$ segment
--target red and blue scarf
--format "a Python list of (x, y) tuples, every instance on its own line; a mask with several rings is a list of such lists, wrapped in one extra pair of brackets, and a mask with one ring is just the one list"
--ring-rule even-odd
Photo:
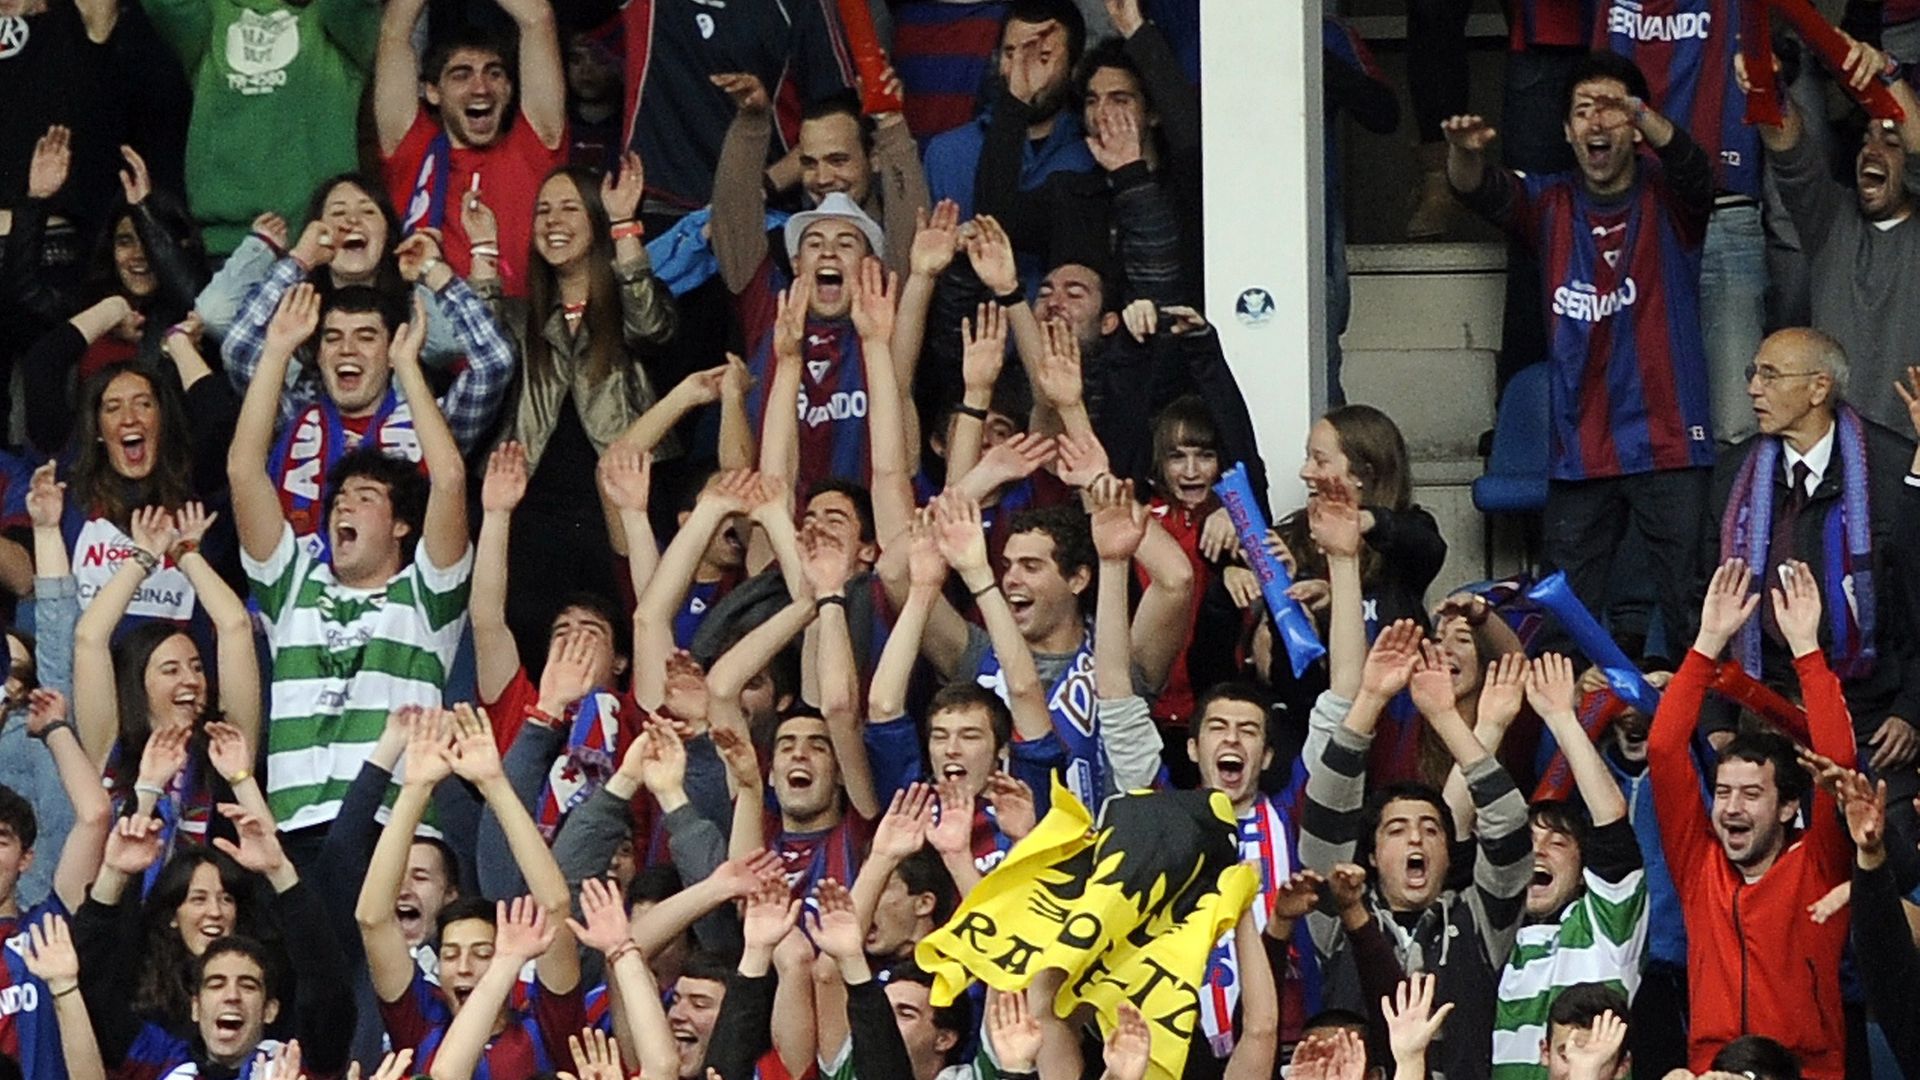
[[(1875, 660), (1875, 590), (1872, 571), (1870, 508), (1864, 426), (1857, 412), (1843, 403), (1836, 410), (1835, 440), (1842, 471), (1843, 497), (1828, 510), (1823, 526), (1824, 561), (1822, 587), (1832, 639), (1828, 653), (1834, 672), (1844, 680), (1870, 673)], [(1735, 481), (1722, 522), (1720, 561), (1738, 557), (1762, 572), (1761, 588), (1767, 587), (1768, 547), (1772, 535), (1773, 483), (1780, 470), (1781, 439), (1764, 436), (1747, 457)], [(1735, 655), (1746, 672), (1757, 677), (1761, 674), (1761, 628), (1758, 620), (1749, 620), (1736, 639)]]

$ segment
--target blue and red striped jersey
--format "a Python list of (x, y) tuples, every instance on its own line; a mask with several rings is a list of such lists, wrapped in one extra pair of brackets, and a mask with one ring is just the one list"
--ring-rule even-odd
[(1005, 0), (984, 0), (972, 3), (913, 0), (895, 8), (893, 64), (906, 92), (904, 113), (912, 134), (922, 140), (970, 121), (979, 107), (982, 88), (995, 70), (1001, 24), (1010, 6)]
[[(862, 346), (850, 319), (820, 320), (809, 318), (802, 346), (804, 367), (798, 401), (778, 405), (799, 411), (796, 495), (804, 499), (818, 482), (832, 477), (870, 485), (871, 458), (868, 447), (868, 402)], [(748, 365), (756, 380), (747, 403), (756, 433), (763, 428), (767, 407), (766, 392), (773, 378), (772, 340), (779, 292), (787, 286), (787, 275), (778, 269), (769, 255), (748, 287), (733, 300), (748, 348)]]
[(1533, 248), (1540, 261), (1550, 344), (1551, 477), (1560, 480), (1581, 480), (1712, 465), (1714, 458), (1699, 298), (1700, 257), (1709, 205), (1691, 205), (1676, 190), (1660, 160), (1642, 152), (1633, 185), (1621, 200), (1603, 202), (1593, 197), (1577, 172), (1522, 178), (1505, 170), (1488, 170), (1486, 190), (1473, 196), (1475, 203), (1504, 205), (1496, 214), (1516, 237)]
[(1714, 164), (1717, 189), (1754, 198), (1760, 198), (1762, 163), (1758, 129), (1743, 122), (1746, 102), (1734, 76), (1734, 58), (1738, 50), (1739, 13), (1736, 0), (1602, 0), (1595, 22), (1594, 46), (1633, 59), (1647, 78), (1652, 95), (1649, 104), (1689, 133)]
[(0, 950), (0, 1055), (17, 1063), (23, 1076), (37, 1080), (64, 1080), (67, 1075), (52, 995), (46, 985), (28, 971), (24, 958), (28, 927), (41, 923), (48, 915), (70, 915), (56, 896), (51, 896), (19, 916), (0, 918), (0, 938), (5, 944)]
[(1509, 28), (1509, 49), (1513, 52), (1522, 52), (1532, 48), (1586, 48), (1591, 37), (1594, 20), (1594, 0), (1507, 0), (1506, 5)]

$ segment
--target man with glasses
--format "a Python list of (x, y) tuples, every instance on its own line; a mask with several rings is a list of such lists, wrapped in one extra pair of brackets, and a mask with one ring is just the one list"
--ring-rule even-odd
[[(1920, 148), (1920, 100), (1903, 78), (1885, 79), (1905, 115), (1901, 121), (1869, 120), (1852, 163), (1850, 183), (1835, 180), (1831, 167), (1821, 81), (1804, 75), (1781, 98), (1782, 124), (1760, 127), (1768, 164), (1810, 264), (1812, 326), (1832, 336), (1859, 367), (1857, 406), (1871, 420), (1904, 431), (1908, 423), (1903, 403), (1889, 388), (1914, 356), (1912, 343), (1920, 339), (1920, 279), (1912, 271), (1920, 262), (1920, 223), (1913, 218), (1917, 198), (1909, 186), (1920, 181), (1906, 156)], [(1865, 44), (1853, 43), (1842, 78), (1856, 85), (1883, 78), (1890, 62), (1888, 56)], [(1742, 65), (1739, 75), (1744, 87), (1753, 76)]]
[[(1736, 557), (1755, 568), (1760, 587), (1778, 586), (1780, 567), (1790, 560), (1806, 562), (1820, 587), (1824, 614), (1819, 642), (1842, 685), (1853, 719), (1860, 761), (1888, 780), (1902, 809), (1920, 784), (1913, 767), (1920, 750), (1920, 664), (1911, 612), (1901, 598), (1891, 542), (1895, 512), (1913, 451), (1903, 436), (1864, 417), (1845, 400), (1851, 371), (1847, 353), (1835, 339), (1817, 330), (1795, 327), (1768, 336), (1745, 374), (1759, 434), (1725, 451), (1714, 471), (1711, 507), (1718, 527), (1718, 549), (1699, 561), (1708, 569)], [(1754, 675), (1796, 701), (1801, 698), (1793, 660), (1767, 604), (1733, 641), (1729, 656)], [(1734, 731), (1738, 720), (1733, 704), (1714, 696), (1701, 713), (1707, 731)]]

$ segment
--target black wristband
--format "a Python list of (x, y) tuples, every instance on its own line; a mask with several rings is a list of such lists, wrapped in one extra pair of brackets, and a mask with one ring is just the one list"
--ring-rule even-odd
[(77, 740), (77, 731), (71, 721), (63, 718), (49, 724), (39, 732), (30, 732), (28, 737), (45, 743), (58, 730), (64, 729), (74, 733)]
[(988, 409), (969, 406), (963, 403), (954, 405), (954, 411), (956, 415), (968, 417), (984, 423), (988, 420), (989, 414)]
[(1014, 289), (1006, 293), (996, 294), (993, 300), (1002, 307), (1013, 307), (1025, 302), (1027, 297), (1022, 289), (1017, 284)]
[(848, 606), (847, 597), (843, 594), (820, 597), (816, 599), (816, 609), (817, 613), (827, 606), (832, 605), (839, 605), (845, 610)]
[(989, 583), (977, 590), (971, 590), (970, 595), (974, 598), (978, 598), (999, 588), (998, 581), (990, 581)]

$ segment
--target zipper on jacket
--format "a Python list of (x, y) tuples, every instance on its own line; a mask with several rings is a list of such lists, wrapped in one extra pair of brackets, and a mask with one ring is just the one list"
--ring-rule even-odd
[(1741, 919), (1740, 899), (1745, 887), (1744, 882), (1736, 882), (1732, 900), (1732, 915), (1740, 956), (1740, 1030), (1742, 1035), (1749, 1034), (1749, 965), (1748, 950)]

